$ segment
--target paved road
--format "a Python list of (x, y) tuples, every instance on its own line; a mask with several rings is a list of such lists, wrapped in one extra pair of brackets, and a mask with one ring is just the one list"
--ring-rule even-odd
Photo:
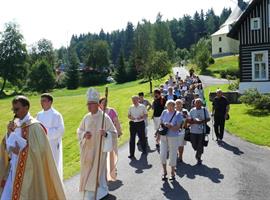
[[(161, 177), (162, 171), (158, 153), (155, 148), (153, 133), (153, 125), (150, 121), (148, 131), (148, 135), (151, 149), (148, 156), (142, 156), (140, 152), (136, 150), (136, 156), (137, 160), (131, 161), (128, 158), (128, 143), (119, 149), (120, 158), (118, 164), (118, 181), (109, 184), (110, 192), (110, 197), (106, 199), (131, 200), (161, 200), (165, 199), (176, 200), (186, 200), (190, 199), (199, 200), (270, 200), (270, 150), (266, 148), (251, 144), (227, 133), (224, 138), (225, 142), (220, 146), (210, 138), (209, 146), (205, 150), (203, 157), (203, 165), (197, 167), (194, 152), (189, 143), (186, 145), (184, 155), (184, 163), (177, 164), (177, 174), (176, 181), (170, 182), (165, 182), (161, 181)], [(65, 181), (67, 196), (69, 200), (80, 199), (78, 192), (79, 177), (78, 175), (69, 180)], [(174, 69), (179, 70), (184, 77), (187, 72), (183, 69)], [(207, 80), (212, 84), (214, 80), (207, 77)]]

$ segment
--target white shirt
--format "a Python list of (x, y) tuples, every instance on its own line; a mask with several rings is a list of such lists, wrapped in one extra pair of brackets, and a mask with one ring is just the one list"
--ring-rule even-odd
[(53, 108), (48, 109), (50, 110), (45, 111), (43, 110), (38, 113), (36, 118), (39, 121), (44, 125), (47, 130), (47, 134), (51, 147), (54, 159), (61, 179), (63, 179), (63, 162), (62, 143), (62, 139), (64, 132), (64, 122), (62, 116), (58, 111)]
[(142, 104), (137, 105), (139, 106), (131, 105), (128, 112), (128, 115), (130, 115), (136, 119), (131, 121), (138, 122), (144, 121), (144, 119), (138, 119), (136, 118), (141, 118), (142, 116), (147, 115), (147, 111), (146, 107)]

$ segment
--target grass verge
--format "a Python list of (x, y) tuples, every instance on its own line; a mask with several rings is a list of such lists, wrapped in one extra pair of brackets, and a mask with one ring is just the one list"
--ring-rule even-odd
[[(259, 145), (266, 146), (270, 147), (270, 128), (269, 124), (270, 118), (270, 113), (264, 112), (258, 110), (254, 110), (254, 109), (244, 104), (230, 104), (230, 120), (226, 121), (225, 127), (227, 131), (245, 140)], [(211, 110), (211, 102), (209, 102), (209, 92), (215, 92), (217, 88), (221, 88), (224, 91), (228, 91), (228, 84), (224, 85), (212, 86), (205, 88), (205, 92), (209, 110)]]

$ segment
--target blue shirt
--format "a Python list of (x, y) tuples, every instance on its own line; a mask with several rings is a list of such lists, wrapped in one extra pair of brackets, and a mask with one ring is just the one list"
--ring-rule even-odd
[[(173, 126), (180, 125), (182, 124), (183, 120), (183, 118), (180, 112), (176, 111), (176, 113), (172, 120), (171, 119), (173, 115), (175, 111), (173, 112), (169, 112), (167, 109), (163, 111), (160, 117), (161, 121), (161, 123), (168, 123), (170, 122)], [(165, 136), (171, 137), (175, 137), (179, 136), (179, 132), (178, 130), (174, 131), (170, 129), (169, 128), (167, 135)], [(170, 121), (171, 120), (171, 123)]]

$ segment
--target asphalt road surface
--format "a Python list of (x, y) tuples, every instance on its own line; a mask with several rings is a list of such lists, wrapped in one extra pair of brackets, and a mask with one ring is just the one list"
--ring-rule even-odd
[[(196, 165), (195, 154), (189, 142), (185, 147), (183, 160), (185, 162), (177, 164), (177, 176), (175, 181), (161, 181), (162, 169), (158, 153), (155, 148), (153, 124), (150, 119), (148, 130), (148, 134), (150, 149), (147, 156), (141, 155), (141, 152), (136, 149), (136, 160), (131, 161), (128, 157), (129, 153), (128, 143), (119, 149), (118, 176), (118, 181), (109, 184), (110, 194), (106, 199), (113, 200), (113, 199), (124, 200), (186, 200), (190, 199), (195, 200), (270, 200), (270, 152), (269, 148), (258, 146), (244, 141), (225, 132), (223, 144), (219, 145), (212, 138), (211, 132), (209, 144), (202, 157), (203, 161), (202, 165)], [(65, 182), (67, 196), (69, 200), (82, 199), (78, 192), (79, 174)], [(210, 77), (200, 76), (205, 85), (218, 84), (226, 83), (225, 80), (214, 79)], [(187, 72), (184, 68), (174, 68), (182, 77), (186, 76)]]

